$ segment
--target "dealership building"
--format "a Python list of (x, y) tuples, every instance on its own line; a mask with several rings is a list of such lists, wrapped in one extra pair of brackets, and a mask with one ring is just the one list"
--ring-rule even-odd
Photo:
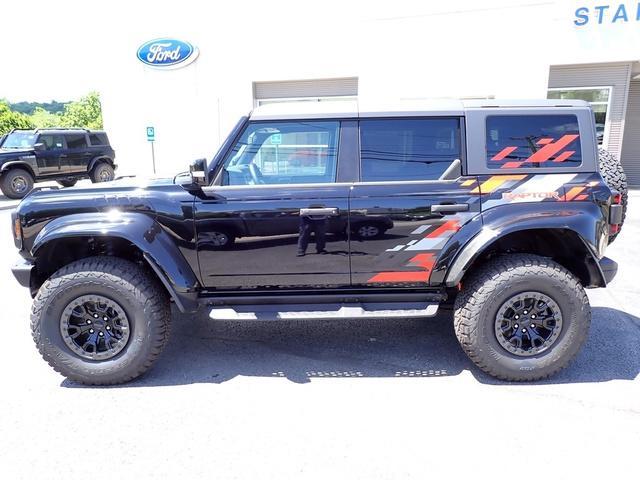
[(109, 47), (117, 75), (108, 76), (99, 87), (102, 95), (105, 127), (115, 147), (122, 174), (152, 174), (152, 144), (157, 174), (178, 174), (195, 158), (211, 158), (237, 120), (256, 106), (276, 102), (372, 101), (443, 98), (504, 99), (524, 98), (585, 99), (593, 105), (599, 140), (603, 146), (621, 157), (631, 184), (640, 187), (640, 1), (496, 1), (478, 2), (451, 0), (447, 2), (332, 2), (313, 4), (298, 1), (295, 9), (259, 2), (244, 13), (242, 5), (178, 12), (164, 22), (144, 24)]

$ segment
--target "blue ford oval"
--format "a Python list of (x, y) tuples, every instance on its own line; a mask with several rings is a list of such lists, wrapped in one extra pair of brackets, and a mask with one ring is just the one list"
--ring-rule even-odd
[(192, 62), (197, 56), (197, 51), (191, 43), (169, 38), (162, 38), (149, 41), (141, 45), (137, 52), (137, 56), (139, 60), (147, 65), (155, 67), (162, 67), (183, 66)]

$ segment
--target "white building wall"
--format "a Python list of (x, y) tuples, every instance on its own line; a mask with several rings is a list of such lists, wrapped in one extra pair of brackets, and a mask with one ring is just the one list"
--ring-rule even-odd
[[(210, 156), (239, 117), (253, 108), (252, 82), (357, 76), (360, 99), (467, 97), (525, 98), (545, 97), (550, 65), (604, 61), (631, 61), (640, 56), (640, 22), (610, 25), (593, 22), (581, 27), (574, 25), (576, 7), (599, 3), (585, 1), (538, 2), (498, 0), (478, 1), (454, 0), (439, 3), (418, 1), (396, 2), (348, 2), (332, 0), (314, 3), (294, 1), (201, 3), (183, 0), (179, 9), (167, 1), (126, 5), (112, 4), (112, 9), (121, 9), (120, 35), (109, 39), (110, 74), (100, 81), (106, 127), (117, 152), (122, 175), (151, 173), (150, 147), (145, 139), (145, 126), (156, 126), (156, 157), (158, 174), (174, 174), (186, 168), (191, 159)], [(150, 69), (136, 59), (137, 46), (149, 39), (168, 36), (188, 41), (200, 49), (200, 57), (192, 64), (182, 69), (163, 71)], [(106, 48), (98, 38), (96, 49)]]

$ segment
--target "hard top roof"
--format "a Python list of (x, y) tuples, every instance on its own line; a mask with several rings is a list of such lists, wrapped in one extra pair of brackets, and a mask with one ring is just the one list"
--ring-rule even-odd
[(325, 118), (355, 118), (378, 117), (411, 116), (463, 116), (466, 110), (482, 108), (546, 108), (561, 107), (588, 108), (589, 104), (582, 100), (537, 99), (529, 100), (467, 100), (445, 99), (420, 99), (418, 100), (405, 100), (383, 101), (374, 103), (361, 100), (306, 102), (278, 102), (256, 107), (250, 114), (251, 120), (271, 120)]

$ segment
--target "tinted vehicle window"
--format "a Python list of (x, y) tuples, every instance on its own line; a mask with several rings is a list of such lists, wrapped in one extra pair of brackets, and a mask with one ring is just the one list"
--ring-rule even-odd
[(578, 122), (575, 115), (507, 115), (503, 116), (488, 116), (486, 122), (486, 139), (487, 161), (488, 167), (496, 169), (505, 168), (558, 167), (577, 166), (581, 165), (581, 153)]
[(89, 138), (91, 145), (108, 145), (108, 141), (105, 133), (91, 133), (90, 135), (89, 133)]
[(223, 185), (279, 184), (298, 183), (323, 183), (335, 181), (337, 150), (339, 131), (339, 123), (335, 121), (301, 121), (299, 122), (262, 122), (252, 123), (246, 128), (241, 137), (225, 160), (223, 176)]
[(38, 142), (43, 143), (46, 150), (53, 150), (60, 149), (64, 148), (63, 138), (62, 135), (52, 135), (44, 134), (39, 136)]
[(66, 136), (67, 146), (70, 150), (71, 149), (87, 148), (86, 138), (84, 134), (75, 134)]
[(361, 120), (360, 125), (361, 147), (361, 175), (363, 181), (412, 180), (437, 180), (453, 161), (460, 158), (460, 127), (459, 120), (455, 118), (430, 118), (426, 119), (383, 119)]

